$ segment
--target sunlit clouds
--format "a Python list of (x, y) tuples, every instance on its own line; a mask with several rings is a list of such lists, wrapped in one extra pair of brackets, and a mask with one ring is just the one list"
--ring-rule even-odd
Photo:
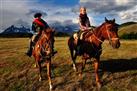
[(87, 7), (87, 12), (91, 22), (91, 25), (98, 25), (104, 21), (104, 17), (113, 18), (115, 18), (117, 23), (122, 23), (130, 21), (137, 21), (137, 1), (135, 0), (94, 0), (61, 0), (61, 1), (57, 3), (57, 0), (16, 0), (1, 0), (0, 3), (0, 30), (2, 30), (8, 27), (18, 20), (22, 20), (31, 24), (31, 21), (32, 23), (34, 13), (39, 12), (43, 13), (43, 17), (48, 23), (56, 21), (61, 22), (68, 21), (72, 21), (72, 23), (78, 23), (79, 9), (80, 6), (84, 6)]

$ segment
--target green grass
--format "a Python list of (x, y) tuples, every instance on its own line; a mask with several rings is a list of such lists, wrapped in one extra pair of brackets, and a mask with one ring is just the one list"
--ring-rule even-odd
[[(26, 90), (30, 91), (33, 89), (38, 91), (43, 90), (49, 91), (48, 90), (48, 83), (47, 78), (41, 82), (38, 82), (38, 70), (33, 66), (35, 63), (34, 58), (30, 58), (25, 55), (24, 53), (26, 52), (28, 45), (28, 38), (0, 38), (0, 91), (26, 91)], [(131, 40), (133, 41), (127, 40), (121, 40), (121, 47), (118, 49), (113, 49), (106, 40), (102, 45), (103, 47), (103, 51), (101, 57), (101, 62), (102, 67), (100, 67), (105, 69), (105, 71), (101, 76), (102, 79), (104, 83), (104, 85), (101, 90), (102, 91), (136, 91), (137, 87), (137, 40)], [(77, 73), (74, 72), (72, 68), (72, 64), (69, 51), (67, 45), (68, 37), (57, 37), (55, 43), (55, 48), (57, 49), (58, 53), (53, 59), (52, 57), (52, 62), (53, 68), (52, 68), (54, 75), (52, 80), (55, 87), (54, 91), (67, 90), (65, 91), (69, 90), (71, 91), (74, 89), (78, 90), (79, 87), (81, 83), (79, 83)], [(96, 88), (93, 84), (95, 83), (94, 79), (94, 75), (93, 66), (90, 60), (89, 62), (84, 70), (82, 88), (86, 89), (87, 90), (95, 91)], [(111, 75), (110, 73), (107, 78), (103, 78), (104, 74), (105, 76), (110, 71)], [(46, 69), (42, 74), (46, 75)], [(78, 63), (80, 58), (79, 57), (77, 61)]]

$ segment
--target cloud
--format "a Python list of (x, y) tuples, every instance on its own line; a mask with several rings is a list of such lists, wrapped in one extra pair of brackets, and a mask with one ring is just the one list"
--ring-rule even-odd
[(47, 2), (41, 3), (38, 2), (38, 0), (2, 0), (2, 4), (0, 5), (2, 5), (0, 9), (0, 30), (3, 30), (15, 23), (17, 21), (22, 19), (24, 21), (29, 22), (27, 23), (31, 24), (33, 18), (33, 14), (37, 12), (41, 12), (44, 16), (43, 15), (44, 20), (48, 21), (46, 22), (53, 21), (60, 21), (62, 22), (66, 20), (72, 19), (72, 20), (76, 17), (78, 17), (73, 13), (71, 11), (71, 7), (65, 6), (66, 5), (62, 6), (56, 5), (55, 4), (53, 5)]
[[(132, 18), (136, 19), (137, 17), (135, 14), (136, 11), (137, 13), (137, 1), (135, 0), (115, 0), (111, 1), (103, 0), (97, 0), (99, 1), (95, 0), (97, 1), (91, 0), (80, 0), (80, 5), (82, 6), (86, 6), (89, 12), (93, 13), (93, 15), (98, 16), (102, 16), (100, 15), (104, 16), (105, 15), (111, 17), (118, 17), (122, 21), (126, 22), (124, 21), (130, 21), (134, 19)], [(137, 20), (133, 20), (136, 21), (137, 21)]]
[(81, 0), (80, 3), (82, 6), (85, 6), (92, 11), (99, 14), (108, 12), (109, 14), (110, 11), (114, 11), (117, 12), (125, 10), (130, 9), (137, 5), (137, 2), (132, 0), (133, 1), (129, 0), (131, 1), (126, 0), (122, 1), (117, 0), (109, 1), (101, 0), (103, 1), (98, 0), (100, 1), (96, 1), (90, 0), (92, 1), (88, 0), (85, 0), (83, 3), (83, 0)]
[(137, 6), (135, 7), (134, 8), (130, 10), (126, 10), (119, 13), (120, 18), (125, 21), (130, 19), (131, 20), (137, 21)]
[(47, 16), (48, 14), (47, 15), (46, 11), (39, 10), (35, 9), (30, 9), (28, 13), (25, 15), (31, 15), (32, 16), (36, 13), (42, 13), (42, 16)]
[(127, 4), (134, 1), (135, 0), (129, 0), (131, 1), (127, 0), (115, 0), (116, 4), (119, 5)]
[(0, 16), (1, 16), (0, 19), (1, 23), (0, 21), (0, 29), (2, 29), (2, 30), (8, 27), (13, 24), (16, 20), (22, 19), (28, 21), (29, 19), (26, 15), (26, 14), (29, 10), (28, 1), (26, 0), (3, 0), (1, 1)]
[[(60, 21), (60, 22), (63, 22), (67, 20), (71, 20), (74, 21), (75, 18), (77, 18), (77, 15), (72, 12), (71, 12), (71, 7), (63, 7), (62, 5), (61, 7), (56, 6), (56, 7), (52, 7), (51, 11), (48, 12), (48, 16), (44, 18), (48, 21), (50, 22), (50, 21)], [(51, 12), (52, 11), (52, 12)], [(49, 14), (50, 13), (50, 14)]]
[[(73, 23), (78, 23), (79, 9), (80, 6), (86, 6), (87, 8), (88, 15), (90, 19), (91, 23), (91, 25), (97, 25), (101, 22), (104, 21), (104, 17), (117, 18), (120, 23), (122, 22), (133, 21), (131, 20), (137, 21), (137, 2), (134, 0), (112, 0), (114, 1), (106, 0), (79, 0), (79, 3), (76, 2), (76, 0), (74, 0), (75, 2), (75, 4), (71, 4), (65, 5), (67, 3), (57, 4), (54, 1), (56, 0), (45, 0), (44, 2), (41, 0), (3, 0), (1, 1), (0, 16), (0, 29), (2, 29), (2, 30), (8, 27), (13, 24), (17, 21), (21, 19), (24, 21), (29, 22), (27, 23), (31, 24), (33, 18), (33, 14), (37, 12), (39, 12), (43, 13), (44, 16), (43, 17), (48, 23), (52, 21), (56, 21), (63, 22), (67, 20), (72, 20)], [(73, 0), (71, 0), (72, 3)]]
[(3, 0), (1, 1), (0, 16), (1, 16), (0, 19), (0, 30), (3, 30), (15, 23), (17, 21), (22, 19), (24, 21), (29, 22), (27, 23), (31, 24), (33, 17), (34, 13), (39, 12), (41, 12), (42, 13), (44, 17), (48, 15), (47, 13), (48, 9), (50, 11), (47, 7), (46, 10), (44, 4), (43, 6), (38, 3), (37, 0)]

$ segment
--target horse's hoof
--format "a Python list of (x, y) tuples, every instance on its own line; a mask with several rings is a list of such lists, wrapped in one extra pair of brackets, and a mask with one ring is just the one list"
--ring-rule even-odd
[(98, 81), (97, 86), (98, 91), (100, 91), (100, 90), (102, 86), (101, 82), (99, 82)]
[(73, 70), (76, 72), (78, 70), (74, 67), (73, 66)]
[(40, 83), (42, 80), (41, 76), (39, 79)]
[(50, 83), (49, 87), (50, 85), (50, 91), (53, 89), (52, 85)]
[(77, 69), (75, 65), (74, 66), (73, 64), (73, 69), (76, 73)]
[(80, 73), (77, 75), (80, 77), (82, 77), (82, 74)]
[(31, 65), (35, 68), (37, 68), (37, 65), (35, 64), (33, 64)]

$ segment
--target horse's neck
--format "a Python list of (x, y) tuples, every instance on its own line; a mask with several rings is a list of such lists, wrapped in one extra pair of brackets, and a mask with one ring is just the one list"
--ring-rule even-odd
[(102, 44), (104, 40), (102, 36), (102, 31), (104, 27), (102, 23), (102, 25), (96, 28), (95, 29), (93, 32), (92, 38), (93, 36), (93, 41), (92, 42), (98, 46), (102, 46), (100, 45)]
[(95, 28), (94, 33), (95, 36), (99, 38), (99, 39), (103, 41), (102, 38), (102, 31), (104, 28), (103, 24), (99, 26), (100, 27)]
[(43, 44), (47, 36), (46, 35), (43, 31), (38, 41), (40, 44)]

